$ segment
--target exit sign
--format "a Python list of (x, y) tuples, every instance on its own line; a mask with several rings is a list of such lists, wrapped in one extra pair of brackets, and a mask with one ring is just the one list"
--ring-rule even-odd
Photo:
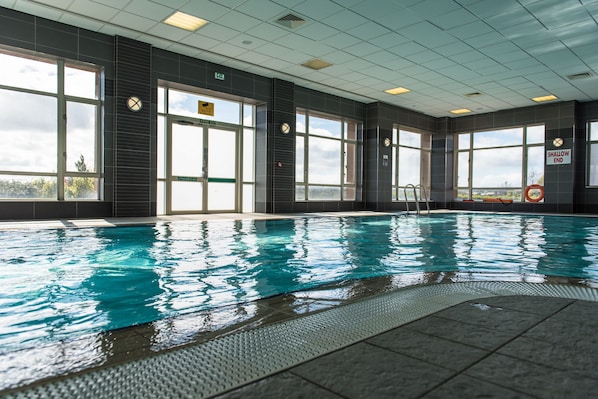
[(220, 80), (223, 81), (225, 80), (225, 74), (221, 72), (215, 72), (214, 76), (216, 80)]

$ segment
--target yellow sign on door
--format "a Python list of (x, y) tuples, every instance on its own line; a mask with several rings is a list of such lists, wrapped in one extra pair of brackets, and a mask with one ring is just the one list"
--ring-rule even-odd
[(203, 101), (198, 101), (198, 113), (204, 115), (214, 116), (214, 103), (207, 102)]

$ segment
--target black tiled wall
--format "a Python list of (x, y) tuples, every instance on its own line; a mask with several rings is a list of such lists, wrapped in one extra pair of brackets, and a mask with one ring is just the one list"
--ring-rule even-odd
[[(155, 214), (156, 178), (156, 99), (159, 80), (206, 89), (255, 102), (257, 110), (256, 163), (256, 211), (264, 212), (339, 211), (364, 209), (381, 210), (403, 209), (404, 202), (391, 202), (391, 150), (383, 145), (384, 138), (391, 138), (392, 126), (396, 124), (432, 133), (431, 198), (440, 207), (467, 209), (548, 212), (598, 212), (598, 190), (585, 187), (586, 124), (588, 120), (598, 120), (598, 102), (581, 103), (563, 102), (456, 118), (433, 118), (420, 113), (381, 103), (367, 104), (301, 87), (286, 81), (264, 77), (153, 47), (147, 44), (122, 37), (112, 37), (0, 7), (0, 44), (8, 45), (103, 66), (105, 75), (104, 110), (104, 200), (97, 202), (0, 202), (0, 219), (24, 218), (28, 219), (121, 216), (145, 216)], [(513, 204), (507, 209), (503, 205), (454, 203), (453, 168), (454, 150), (453, 133), (457, 132), (500, 128), (533, 123), (546, 123), (546, 148), (551, 150), (553, 137), (564, 137), (564, 148), (574, 148), (573, 164), (546, 167), (546, 202), (538, 204)], [(334, 202), (294, 202), (294, 143), (295, 107), (364, 121), (363, 131), (359, 132), (363, 140), (363, 201)], [(129, 95), (139, 95), (147, 106), (140, 113), (134, 114), (127, 110), (124, 102)], [(292, 131), (287, 136), (280, 133), (279, 127), (281, 122), (291, 123)], [(213, 78), (215, 72), (225, 73), (225, 81)], [(382, 164), (384, 154), (389, 156), (389, 167)]]

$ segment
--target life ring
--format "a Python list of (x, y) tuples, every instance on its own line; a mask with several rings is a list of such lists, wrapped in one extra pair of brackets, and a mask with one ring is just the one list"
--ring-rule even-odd
[[(524, 191), (524, 196), (527, 202), (537, 202), (541, 201), (544, 197), (544, 187), (538, 184), (533, 184), (528, 186), (527, 186)], [(530, 197), (529, 192), (532, 190), (538, 190), (540, 194), (539, 195), (538, 197)]]

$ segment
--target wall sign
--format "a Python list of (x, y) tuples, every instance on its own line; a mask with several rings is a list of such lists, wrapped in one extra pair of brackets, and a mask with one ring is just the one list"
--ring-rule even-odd
[(222, 72), (215, 72), (214, 77), (217, 81), (218, 80), (224, 81), (225, 79), (225, 74)]
[(198, 113), (204, 115), (214, 116), (214, 103), (207, 102), (203, 101), (198, 101)]
[(571, 149), (560, 149), (558, 150), (547, 151), (546, 161), (546, 165), (554, 165), (571, 164)]

